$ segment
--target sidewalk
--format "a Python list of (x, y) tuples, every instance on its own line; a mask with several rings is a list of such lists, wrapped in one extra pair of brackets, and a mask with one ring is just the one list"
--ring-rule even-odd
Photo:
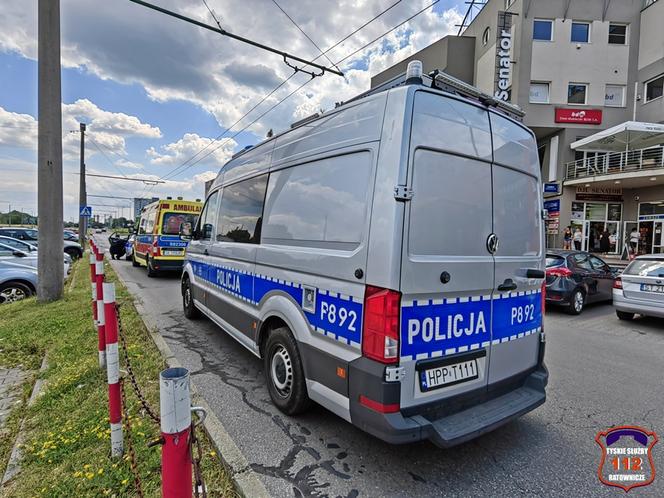
[(20, 386), (29, 375), (29, 373), (18, 368), (11, 368), (9, 369), (0, 367), (0, 432), (3, 428), (6, 420), (14, 404), (19, 403), (21, 399), (21, 391)]

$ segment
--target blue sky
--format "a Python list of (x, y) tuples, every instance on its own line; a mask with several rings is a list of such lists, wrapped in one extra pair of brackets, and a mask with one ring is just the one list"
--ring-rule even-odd
[[(128, 3), (119, 3), (115, 9), (104, 11), (106, 4), (92, 5), (84, 0), (62, 1), (62, 77), (65, 219), (74, 219), (77, 210), (78, 154), (77, 135), (69, 133), (81, 119), (89, 124), (89, 137), (104, 151), (104, 155), (88, 140), (86, 164), (90, 172), (160, 178), (190, 158), (236, 120), (290, 72), (278, 59), (183, 23), (176, 23)], [(329, 74), (316, 80), (232, 141), (222, 139), (207, 150), (224, 145), (213, 154), (150, 192), (159, 196), (174, 195), (201, 197), (204, 180), (212, 177), (233, 151), (261, 140), (268, 129), (283, 130), (291, 122), (367, 89), (371, 75), (454, 30), (464, 2), (443, 0), (430, 10), (344, 63), (345, 81)], [(34, 4), (27, 11), (22, 0), (8, 0), (0, 19), (0, 139), (0, 211), (6, 211), (8, 206), (30, 212), (36, 212), (36, 151), (37, 75)], [(234, 1), (214, 0), (210, 2), (221, 20), (239, 32), (252, 32), (252, 37), (313, 59), (318, 53), (286, 18), (281, 18), (262, 0), (251, 0), (240, 5)], [(282, 0), (281, 4), (322, 47), (329, 46), (394, 2), (385, 0), (339, 9), (339, 2)], [(430, 2), (405, 0), (357, 35), (327, 54), (336, 61), (399, 23)], [(89, 192), (127, 197), (139, 196), (149, 191), (142, 183), (89, 178)], [(211, 19), (199, 0), (163, 0), (156, 3), (211, 23)], [(234, 133), (305, 80), (297, 76), (230, 133)], [(127, 215), (129, 209), (98, 207), (97, 211), (109, 210)], [(103, 204), (123, 204), (110, 199)]]

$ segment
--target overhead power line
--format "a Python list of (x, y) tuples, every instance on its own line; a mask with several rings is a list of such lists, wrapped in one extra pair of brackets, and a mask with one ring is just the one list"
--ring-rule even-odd
[[(230, 137), (226, 139), (206, 154), (190, 164), (184, 169), (177, 174), (181, 173), (185, 170), (193, 166), (213, 153), (230, 140), (231, 140), (251, 126), (264, 116), (312, 81), (311, 78), (302, 84), (255, 119)], [(359, 52), (365, 49), (377, 41), (413, 19), (438, 3), (441, 0), (435, 0), (402, 22), (374, 39), (340, 60), (336, 63), (337, 65), (348, 59)]]
[[(99, 151), (109, 164), (119, 172), (123, 177), (127, 178), (127, 175), (112, 161), (110, 159), (104, 152), (96, 142), (91, 138), (89, 134), (87, 136), (89, 141), (92, 143), (95, 148)], [(114, 152), (109, 149), (108, 150), (112, 152)]]
[[(198, 151), (168, 173), (160, 178), (162, 179), (168, 179), (176, 176), (198, 162), (188, 165), (192, 161), (216, 142), (220, 139), (240, 122), (295, 76), (296, 73), (292, 74), (264, 96), (252, 108), (245, 112), (242, 116), (215, 138)], [(313, 59), (313, 61), (317, 60), (350, 38), (402, 2), (404, 0), (398, 0), (393, 3), (337, 42), (324, 51), (322, 54)]]
[(338, 67), (315, 42), (298, 24), (281, 6), (276, 0), (271, 0), (276, 6), (291, 22), (313, 45), (320, 52), (321, 56), (324, 56), (328, 61), (333, 66), (340, 72), (342, 71)]
[(141, 0), (128, 0), (131, 2), (198, 26), (253, 46), (279, 55), (283, 57), (285, 63), (291, 67), (296, 71), (301, 71), (301, 68), (288, 63), (288, 59), (317, 68), (322, 72), (318, 74), (310, 73), (313, 76), (322, 76), (326, 71), (343, 77), (342, 72), (315, 63), (269, 46), (238, 35), (232, 33), (219, 27), (215, 27), (192, 18), (188, 17)]
[[(145, 184), (154, 185), (162, 183), (166, 183), (164, 181), (151, 179), (139, 178), (132, 178), (124, 176), (125, 177), (119, 176), (106, 175), (98, 174), (86, 173), (86, 176), (95, 177), (107, 178), (123, 180), (132, 181), (137, 181), (145, 183)], [(73, 174), (77, 175), (80, 173), (75, 173)]]

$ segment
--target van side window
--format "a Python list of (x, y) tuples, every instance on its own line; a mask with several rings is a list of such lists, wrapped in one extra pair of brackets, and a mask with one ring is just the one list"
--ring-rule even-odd
[(155, 222), (156, 214), (155, 212), (152, 212), (148, 215), (145, 228), (146, 233), (151, 234), (153, 233), (154, 226)]
[(263, 205), (267, 183), (267, 174), (259, 176), (224, 187), (219, 210), (219, 215), (217, 221), (217, 241), (250, 243), (256, 244), (260, 241)]
[(140, 221), (138, 232), (139, 235), (144, 234), (146, 233), (146, 229), (147, 219), (148, 218), (142, 217)]
[(366, 218), (369, 179), (372, 167), (371, 153), (365, 151), (323, 159), (271, 173), (265, 211), (265, 222), (263, 228), (263, 242), (292, 244), (296, 240), (298, 246), (323, 247), (352, 250), (361, 242)]
[(207, 200), (200, 217), (198, 232), (200, 240), (212, 240), (215, 224), (215, 219), (217, 211), (219, 194), (219, 189), (210, 195)]

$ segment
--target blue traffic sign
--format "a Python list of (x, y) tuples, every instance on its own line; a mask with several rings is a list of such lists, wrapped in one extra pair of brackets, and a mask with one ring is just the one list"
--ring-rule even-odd
[(80, 206), (80, 210), (79, 212), (80, 216), (87, 217), (91, 217), (92, 215), (92, 210), (91, 206)]

